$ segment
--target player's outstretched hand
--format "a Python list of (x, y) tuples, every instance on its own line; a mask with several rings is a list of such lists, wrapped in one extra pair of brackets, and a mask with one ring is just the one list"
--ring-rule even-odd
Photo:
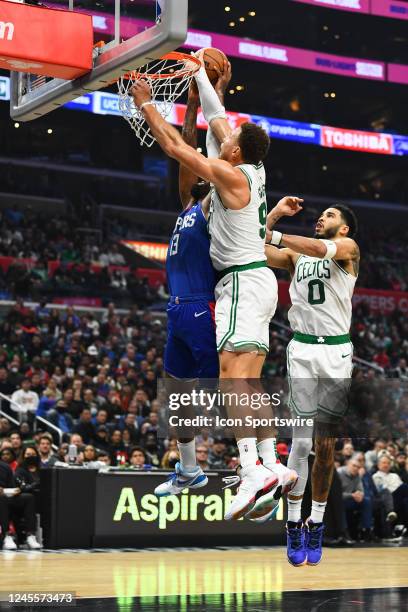
[(224, 60), (223, 65), (223, 71), (220, 71), (218, 67), (214, 65), (214, 69), (218, 75), (218, 79), (214, 87), (218, 95), (224, 96), (226, 90), (231, 80), (232, 76), (232, 68), (230, 62)]
[(304, 201), (303, 199), (293, 196), (286, 196), (281, 199), (278, 203), (275, 208), (278, 209), (279, 213), (283, 216), (293, 216), (303, 210), (302, 204)]
[(131, 89), (130, 92), (134, 100), (135, 106), (140, 107), (143, 103), (151, 101), (151, 90), (149, 85), (147, 81), (143, 80), (138, 80), (135, 84)]

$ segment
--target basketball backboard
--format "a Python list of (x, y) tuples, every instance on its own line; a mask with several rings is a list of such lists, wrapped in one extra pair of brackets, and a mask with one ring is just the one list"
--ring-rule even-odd
[(188, 0), (52, 0), (44, 6), (86, 13), (92, 16), (95, 46), (94, 51), (93, 69), (83, 77), (70, 81), (33, 75), (20, 72), (11, 72), (11, 91), (10, 114), (12, 118), (21, 121), (29, 121), (44, 115), (87, 92), (103, 89), (122, 75), (159, 58), (182, 45), (187, 36), (188, 14)]

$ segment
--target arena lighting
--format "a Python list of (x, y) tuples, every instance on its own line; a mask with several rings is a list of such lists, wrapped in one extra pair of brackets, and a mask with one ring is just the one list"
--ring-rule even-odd
[(199, 147), (197, 148), (197, 152), (202, 153), (202, 149), (203, 148)]
[(332, 98), (336, 98), (336, 93), (335, 92), (331, 92), (330, 97)]
[(323, 171), (327, 171), (328, 167), (325, 165), (323, 165), (322, 168)]
[(229, 22), (229, 26), (232, 27), (236, 26), (235, 25), (235, 23), (236, 22), (233, 21)]
[(231, 95), (235, 93), (235, 89), (230, 89), (229, 91), (229, 95), (230, 93)]
[(14, 127), (17, 128), (21, 127), (20, 126), (20, 125), (17, 121), (15, 124), (14, 122)]
[(230, 12), (231, 11), (231, 7), (229, 6), (225, 6), (224, 9), (226, 12)]
[(255, 11), (251, 11), (247, 14), (249, 14), (249, 16), (253, 17), (257, 14), (256, 13)]
[(245, 20), (245, 16), (244, 18), (243, 16), (239, 18), (240, 23), (241, 22), (244, 22)]
[(325, 98), (329, 98), (329, 93), (327, 92), (325, 92), (324, 95)]
[(330, 28), (326, 25), (324, 25), (323, 28), (324, 31), (328, 31), (329, 29)]
[(236, 85), (236, 90), (239, 91), (240, 91), (244, 90), (244, 86), (240, 85), (238, 85), (237, 87)]
[(53, 132), (53, 131), (50, 127), (47, 131), (47, 133), (51, 135)]

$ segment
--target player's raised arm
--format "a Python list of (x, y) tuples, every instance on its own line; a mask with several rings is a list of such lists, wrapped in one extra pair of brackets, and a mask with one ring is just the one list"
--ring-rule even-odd
[[(247, 180), (242, 172), (226, 161), (218, 159), (208, 159), (190, 146), (185, 143), (180, 133), (162, 117), (151, 100), (151, 92), (147, 81), (139, 81), (131, 90), (135, 103), (143, 112), (153, 135), (165, 153), (187, 167), (193, 173), (203, 179), (212, 183), (222, 192), (227, 191), (230, 195), (229, 201), (233, 203), (228, 206), (234, 208), (234, 200), (242, 202), (242, 191), (247, 192), (247, 201), (235, 207), (240, 208), (248, 203), (250, 195)], [(240, 197), (234, 198), (236, 192), (240, 192)]]
[[(198, 91), (194, 83), (191, 83), (189, 90), (187, 107), (182, 129), (182, 137), (185, 143), (196, 149), (197, 147), (197, 116), (199, 104), (199, 96)], [(198, 179), (197, 175), (184, 165), (180, 164), (179, 171), (179, 193), (183, 209), (187, 207), (191, 200), (191, 189)]]
[[(202, 66), (195, 76), (195, 78), (199, 91), (202, 109), (205, 118), (216, 138), (222, 143), (232, 133), (232, 129), (227, 119), (225, 108), (222, 101), (219, 97), (219, 91), (216, 92), (209, 79), (203, 63), (204, 48), (198, 52), (197, 56), (202, 62)], [(219, 73), (219, 80), (221, 75), (225, 75), (225, 80), (220, 83), (220, 89), (224, 82), (228, 84), (231, 78), (231, 64), (228, 62), (224, 62), (224, 69), (223, 73)]]

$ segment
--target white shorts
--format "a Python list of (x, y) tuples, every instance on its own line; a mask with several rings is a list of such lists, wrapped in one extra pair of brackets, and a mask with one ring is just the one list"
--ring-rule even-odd
[(269, 353), (269, 324), (276, 310), (278, 295), (278, 287), (276, 278), (272, 270), (266, 267), (228, 273), (217, 284), (215, 288), (215, 295), (216, 301), (215, 312), (217, 347), (218, 352), (224, 349), (229, 351), (238, 352), (258, 351)]
[(294, 339), (289, 342), (287, 349), (287, 367), (289, 383), (289, 405), (295, 414), (302, 417), (315, 417), (319, 414), (340, 418), (345, 414), (348, 408), (348, 398), (353, 367), (352, 359), (353, 355), (353, 346), (351, 342), (332, 345), (303, 343)]

